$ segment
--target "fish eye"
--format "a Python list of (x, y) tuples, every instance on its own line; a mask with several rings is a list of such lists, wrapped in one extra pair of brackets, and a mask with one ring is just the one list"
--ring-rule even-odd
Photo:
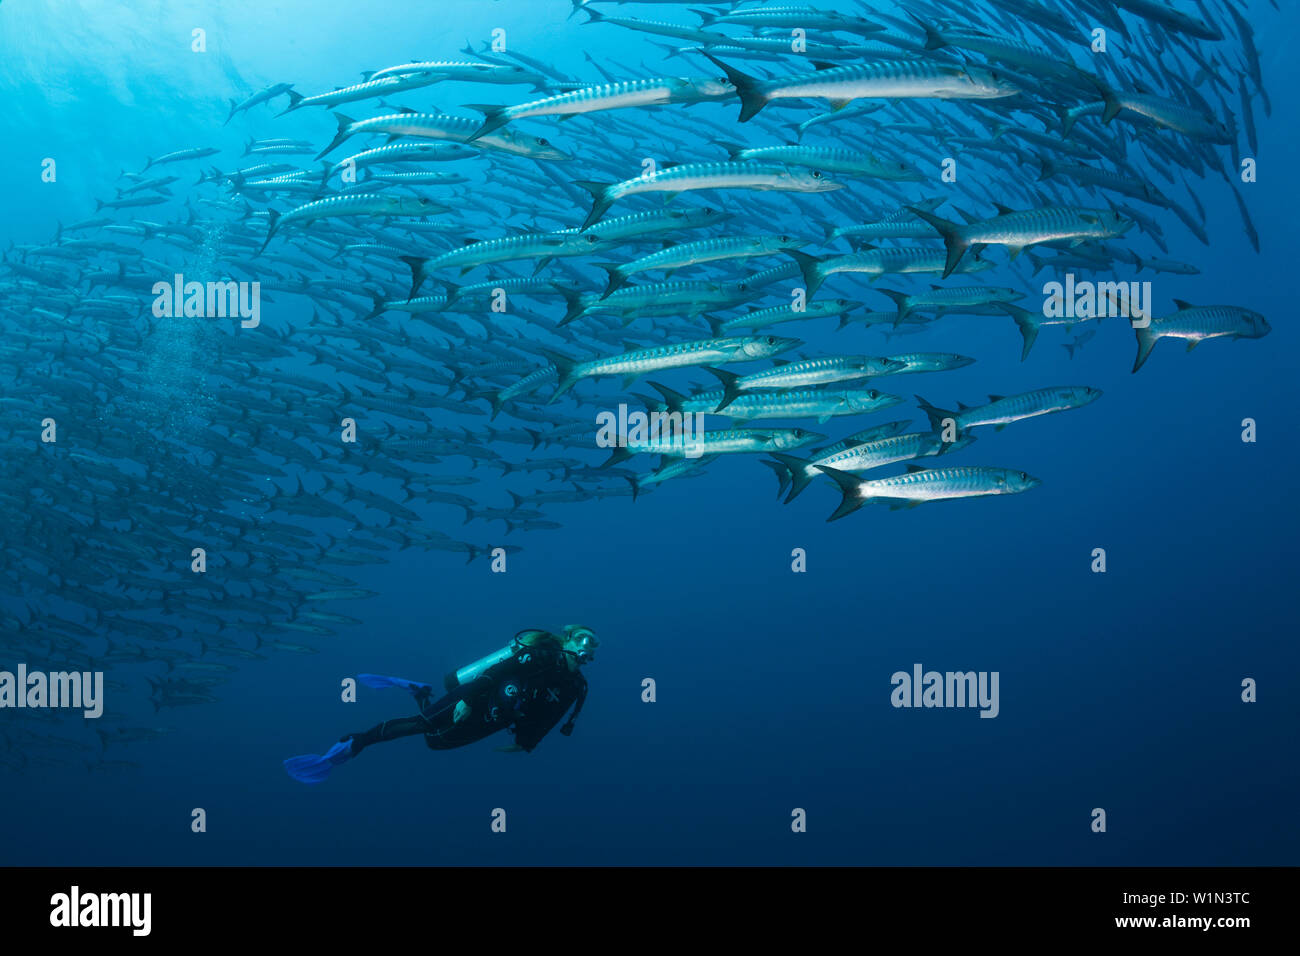
[(778, 238), (780, 242), (787, 242), (792, 241), (790, 236), (786, 235), (780, 235)]
[(772, 345), (776, 344), (777, 339), (773, 336), (768, 336), (766, 339), (767, 344)]
[(880, 393), (876, 390), (868, 390), (868, 396), (872, 399), (876, 399), (880, 397)]
[(719, 82), (725, 85), (729, 85), (729, 80), (726, 76), (717, 78), (718, 82)]
[(544, 138), (539, 138), (538, 141), (539, 145), (546, 146), (550, 145), (548, 140)]
[(822, 176), (821, 172), (817, 170), (813, 170), (811, 174), (812, 178), (816, 179), (820, 179)]
[(1020, 475), (1021, 479), (1027, 481), (1029, 478), (1028, 474), (1024, 472), (1021, 472)]

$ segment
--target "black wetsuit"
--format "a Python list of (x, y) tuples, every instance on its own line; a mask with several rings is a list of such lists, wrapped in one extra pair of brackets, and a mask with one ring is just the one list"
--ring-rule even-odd
[[(587, 682), (579, 671), (570, 670), (560, 647), (548, 644), (520, 648), (513, 656), (494, 665), (471, 682), (453, 687), (444, 697), (430, 702), (428, 694), (417, 696), (419, 715), (387, 721), (363, 733), (352, 735), (354, 754), (371, 744), (421, 733), (431, 749), (450, 749), (478, 741), (505, 728), (512, 730), (517, 746), (531, 752), (573, 704), (574, 711), (560, 733), (569, 735), (586, 698)], [(463, 701), (471, 711), (460, 723), (454, 722), (454, 710)]]

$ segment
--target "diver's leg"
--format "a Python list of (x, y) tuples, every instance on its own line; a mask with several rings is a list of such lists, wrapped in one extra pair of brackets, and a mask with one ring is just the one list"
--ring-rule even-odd
[(432, 703), (428, 701), (431, 695), (426, 688), (415, 693), (420, 715), (386, 721), (364, 732), (343, 737), (340, 742), (351, 740), (352, 744), (351, 754), (354, 756), (367, 746), (377, 743), (422, 733), (428, 734), (456, 722), (455, 712), (458, 705), (464, 707), (459, 696), (449, 694)]
[(341, 738), (341, 742), (351, 741), (351, 753), (353, 757), (366, 747), (376, 743), (427, 732), (429, 724), (424, 716), (414, 716), (386, 721), (366, 731)]

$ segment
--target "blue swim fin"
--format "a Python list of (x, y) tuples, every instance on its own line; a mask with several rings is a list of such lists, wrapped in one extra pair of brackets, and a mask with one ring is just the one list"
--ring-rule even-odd
[(414, 697), (423, 692), (433, 692), (432, 684), (408, 680), (402, 678), (370, 674), (359, 674), (358, 678), (365, 686), (377, 689), (381, 689), (393, 687), (401, 687), (409, 691)]
[(305, 755), (289, 758), (283, 761), (286, 770), (291, 777), (303, 783), (314, 784), (322, 782), (327, 778), (333, 767), (345, 762), (352, 757), (350, 739), (336, 744), (323, 755)]

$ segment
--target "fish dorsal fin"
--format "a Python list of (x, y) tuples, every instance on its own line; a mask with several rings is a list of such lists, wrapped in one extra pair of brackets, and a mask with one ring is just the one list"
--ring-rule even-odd
[(1184, 300), (1178, 299), (1173, 299), (1176, 306), (1180, 311), (1195, 308), (1195, 306)]
[(822, 60), (814, 60), (812, 62), (815, 70), (822, 71), (836, 68), (840, 65), (833, 62)]
[(960, 401), (956, 403), (959, 411), (964, 411), (968, 410), (971, 406), (969, 406), (964, 403)]
[(907, 473), (912, 474), (928, 470), (923, 466), (914, 464), (910, 464), (906, 466)]
[(786, 359), (776, 358), (772, 360), (775, 367), (783, 366), (790, 364), (790, 360)]
[(1008, 215), (1016, 212), (1012, 208), (996, 202), (992, 203), (1000, 215)]
[(990, 401), (996, 402), (1002, 400), (1006, 397), (1005, 396), (994, 394), (990, 394), (989, 397)]

